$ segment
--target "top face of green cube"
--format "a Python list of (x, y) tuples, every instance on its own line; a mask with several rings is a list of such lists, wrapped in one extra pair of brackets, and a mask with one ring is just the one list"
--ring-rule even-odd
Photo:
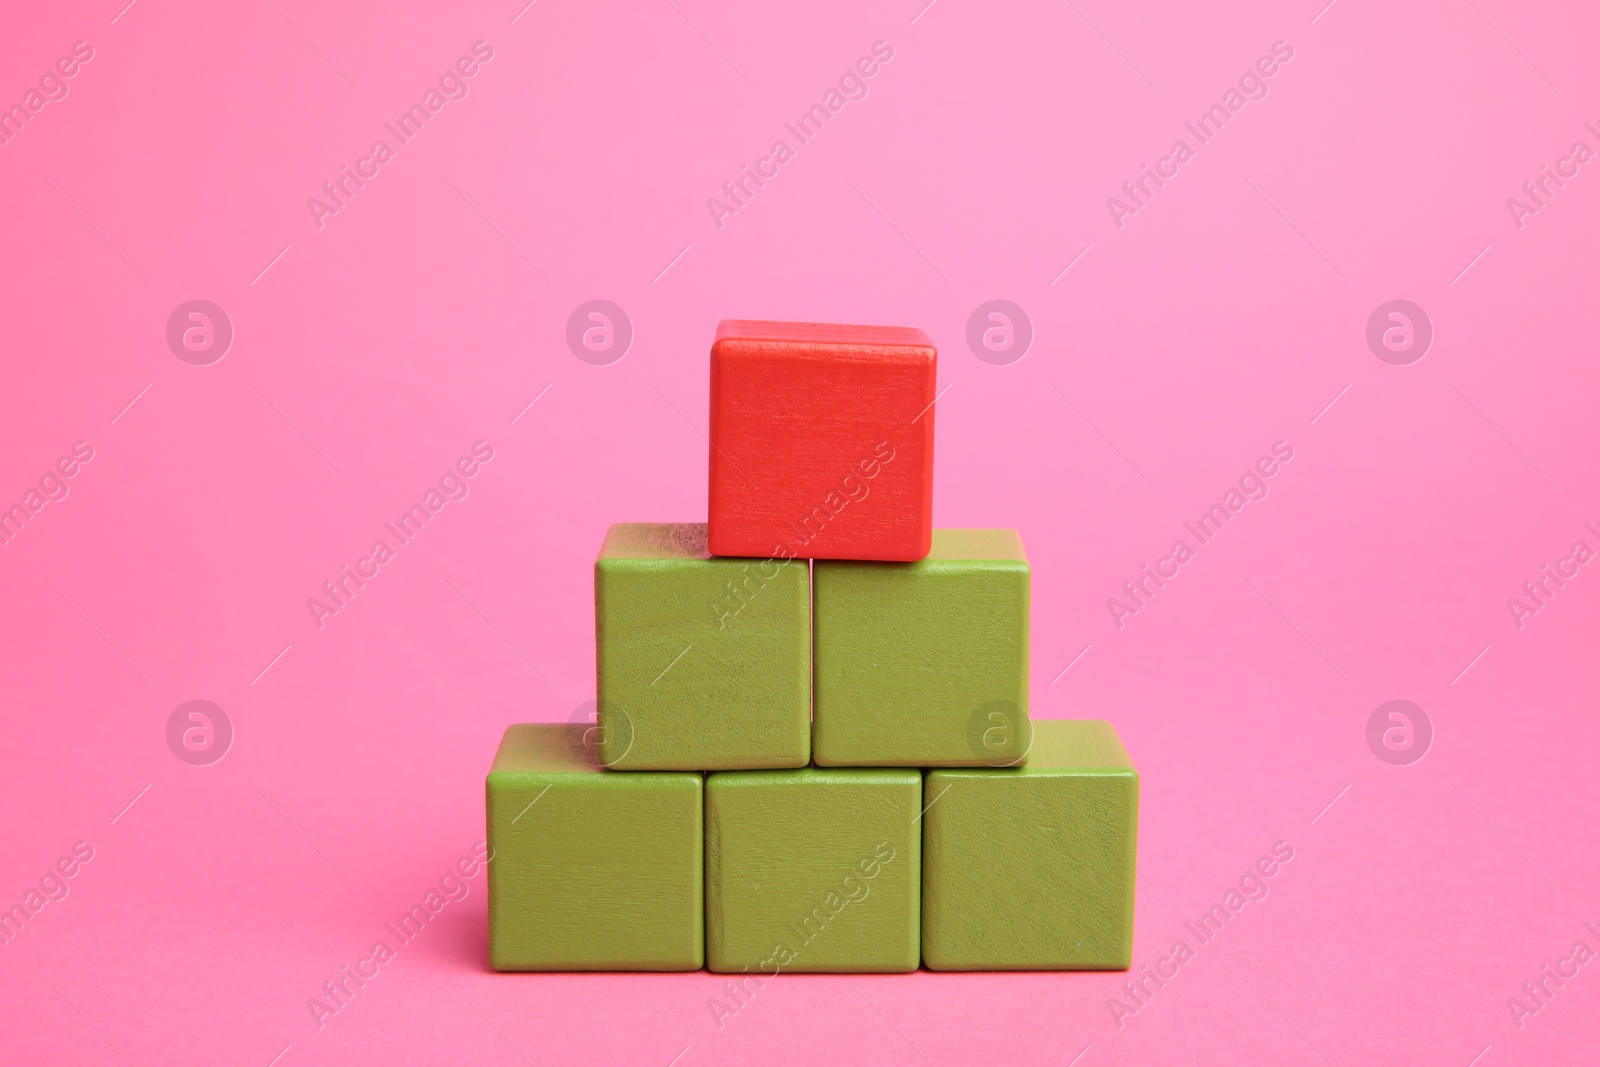
[(1013, 530), (937, 529), (929, 556), (916, 563), (816, 562), (813, 758), (822, 766), (1009, 766), (1024, 758), (1028, 740), (1027, 710), (1030, 570), (1019, 535)]
[(836, 798), (845, 795), (838, 790), (853, 787), (890, 790), (911, 787), (920, 788), (920, 776), (915, 771), (885, 768), (838, 768), (804, 767), (790, 770), (749, 770), (717, 772), (712, 780), (719, 791), (743, 789), (822, 789), (817, 795)]
[(603, 729), (598, 738), (599, 757), (607, 767), (622, 770), (669, 770), (801, 767), (810, 760), (811, 608), (809, 569), (804, 562), (713, 557), (706, 551), (706, 524), (619, 524), (611, 528), (595, 566), (598, 715)]
[(505, 731), (490, 771), (490, 781), (508, 775), (546, 773), (567, 773), (576, 774), (599, 773), (601, 769), (592, 755), (592, 744), (586, 747), (583, 724), (530, 723), (512, 725)]
[(1027, 559), (1020, 536), (1017, 531), (1009, 529), (935, 529), (933, 533), (932, 547), (929, 556), (920, 562), (936, 564), (946, 561), (979, 561), (997, 563), (1020, 563), (1026, 567)]
[[(1032, 720), (1032, 742), (1024, 765), (1009, 769), (972, 771), (983, 776), (998, 774), (1028, 778), (1076, 776), (1138, 775), (1130, 757), (1110, 723), (1102, 720)], [(945, 777), (963, 776), (964, 768), (943, 768), (932, 773)]]
[(712, 558), (707, 548), (708, 526), (704, 523), (617, 523), (610, 526), (599, 555), (598, 560), (683, 560)]

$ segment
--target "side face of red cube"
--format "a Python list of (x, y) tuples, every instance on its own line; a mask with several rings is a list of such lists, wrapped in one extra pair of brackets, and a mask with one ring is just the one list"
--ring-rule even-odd
[(917, 329), (729, 320), (720, 324), (711, 354), (709, 549), (715, 555), (908, 561), (922, 559), (930, 550), (936, 349), (928, 335)]

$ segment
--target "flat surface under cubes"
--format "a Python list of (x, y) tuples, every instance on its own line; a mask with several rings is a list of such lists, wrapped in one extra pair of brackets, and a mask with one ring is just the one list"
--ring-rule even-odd
[[(1558, 1067), (1592, 1064), (1600, 1045), (1600, 960), (1529, 999), (1581, 942), (1600, 954), (1600, 714), (1600, 359), (1596, 358), (1600, 156), (1572, 172), (1574, 141), (1600, 152), (1600, 5), (1579, 2), (893, 3), (237, 2), (5, 4), (0, 108), (34, 108), (0, 153), (4, 197), (0, 505), (29, 513), (0, 546), (0, 912), (21, 905), (0, 946), (0, 1064), (108, 1067), (523, 1065), (1003, 1067)], [(934, 523), (1018, 528), (1033, 570), (1030, 715), (1111, 720), (1142, 775), (1132, 971), (790, 975), (733, 999), (727, 974), (502, 974), (488, 968), (483, 775), (507, 724), (594, 717), (593, 560), (617, 519), (706, 519), (709, 346), (728, 316), (918, 325), (939, 349)], [(426, 129), (402, 144), (384, 128), (437, 90)], [(791, 155), (738, 205), (722, 183), (774, 165), (780, 139)], [(786, 128), (833, 92), (832, 117), (804, 143)], [(225, 311), (209, 347), (187, 304), (200, 298)], [(407, 542), (385, 529), (416, 504), (432, 515)], [(414, 938), (388, 931), (417, 907), (432, 917)], [(181, 713), (206, 700), (212, 730)]]

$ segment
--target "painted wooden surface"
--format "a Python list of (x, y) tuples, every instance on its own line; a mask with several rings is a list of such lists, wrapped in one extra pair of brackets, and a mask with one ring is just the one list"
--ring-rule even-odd
[(928, 553), (932, 519), (932, 476), (936, 349), (921, 329), (727, 320), (720, 324), (711, 354), (709, 526), (711, 552), (728, 556), (917, 560)]
[(811, 650), (809, 571), (805, 562), (712, 558), (706, 548), (706, 524), (617, 524), (611, 528), (595, 566), (598, 712), (603, 728), (598, 746), (602, 762), (615, 769), (799, 768), (809, 762)]
[(1027, 751), (1030, 572), (1021, 541), (1015, 530), (934, 530), (930, 555), (914, 564), (819, 561), (814, 565), (815, 703), (813, 757), (818, 766), (1001, 766), (1015, 763)]
[(771, 975), (786, 972), (894, 972), (916, 970), (919, 961), (920, 829), (922, 778), (917, 771), (877, 769), (724, 772), (708, 775), (706, 792), (707, 960), (710, 970)]
[(932, 970), (1126, 969), (1131, 961), (1139, 776), (1110, 724), (1092, 720), (1035, 720), (1032, 750), (1026, 766), (1015, 769), (943, 769), (927, 774), (922, 909), (923, 961)]
[(581, 724), (524, 724), (508, 727), (486, 783), (489, 898), (489, 961), (496, 970), (694, 970), (703, 966), (703, 899), (702, 775), (682, 772), (613, 773), (598, 767)]

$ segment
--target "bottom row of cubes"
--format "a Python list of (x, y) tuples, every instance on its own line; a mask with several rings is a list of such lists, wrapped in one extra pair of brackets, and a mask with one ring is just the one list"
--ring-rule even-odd
[(598, 766), (583, 725), (525, 724), (508, 728), (487, 781), (490, 964), (498, 970), (604, 971), (905, 972), (923, 965), (936, 970), (1127, 969), (1131, 956), (1138, 798), (1138, 775), (1110, 724), (1092, 720), (1036, 720), (1026, 765), (1007, 769), (815, 768), (712, 772), (607, 771)]

